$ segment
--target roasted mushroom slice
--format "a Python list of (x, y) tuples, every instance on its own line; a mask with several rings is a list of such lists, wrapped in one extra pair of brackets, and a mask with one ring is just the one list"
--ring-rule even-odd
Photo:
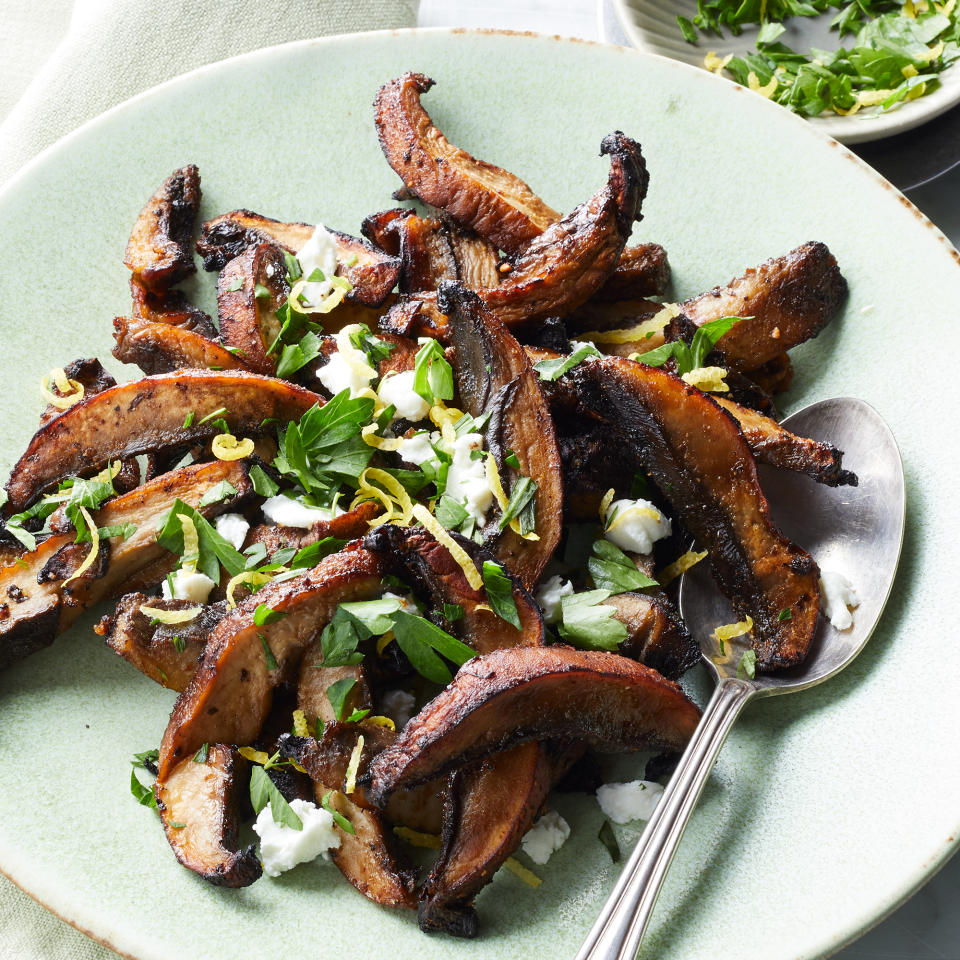
[(111, 351), (114, 357), (122, 362), (137, 365), (145, 375), (161, 374), (183, 369), (228, 370), (250, 370), (248, 364), (225, 348), (219, 343), (185, 326), (117, 317), (113, 320), (115, 345)]
[[(195, 752), (205, 742), (251, 743), (259, 733), (271, 705), (274, 688), (297, 669), (304, 650), (329, 622), (341, 602), (369, 599), (382, 593), (382, 562), (378, 557), (357, 547), (349, 548), (329, 557), (297, 579), (267, 585), (232, 611), (213, 632), (195, 676), (176, 702), (161, 745), (159, 772), (161, 781), (181, 759)], [(255, 611), (261, 604), (284, 616), (274, 622), (261, 625), (254, 623)]]
[(167, 838), (181, 864), (215, 885), (235, 888), (247, 886), (260, 877), (262, 869), (253, 847), (239, 850), (239, 809), (246, 786), (247, 761), (231, 746), (217, 742), (208, 746), (206, 753), (186, 758), (155, 789), (158, 808)]
[[(191, 465), (153, 479), (128, 493), (106, 502), (92, 517), (98, 527), (130, 525), (136, 529), (124, 540), (117, 536), (101, 544), (108, 552), (105, 567), (97, 578), (83, 577), (63, 583), (77, 569), (78, 547), (85, 558), (91, 544), (74, 544), (75, 534), (53, 536), (42, 542), (36, 549), (0, 570), (0, 669), (48, 645), (74, 621), (81, 611), (99, 600), (142, 586), (155, 586), (173, 567), (177, 559), (156, 542), (156, 530), (177, 498), (209, 517), (233, 507), (252, 492), (245, 464), (218, 462), (207, 464)], [(199, 507), (203, 496), (226, 481), (238, 492), (232, 497)]]
[(221, 336), (224, 342), (237, 351), (249, 368), (258, 373), (273, 376), (276, 371), (276, 356), (267, 354), (279, 335), (282, 325), (275, 312), (286, 301), (290, 290), (285, 280), (286, 268), (281, 250), (276, 245), (264, 243), (251, 246), (225, 266), (218, 278), (218, 309)]
[[(283, 223), (240, 208), (203, 224), (201, 235), (197, 242), (197, 251), (202, 254), (205, 270), (220, 270), (249, 246), (266, 242), (294, 254), (298, 253), (314, 234), (314, 226), (303, 223)], [(383, 303), (397, 282), (400, 266), (399, 261), (363, 240), (335, 230), (329, 230), (337, 246), (337, 274), (350, 282), (353, 289), (346, 295), (349, 300), (369, 306), (378, 306)]]
[(481, 294), (488, 306), (509, 325), (555, 316), (562, 317), (583, 303), (599, 290), (616, 266), (635, 221), (639, 219), (649, 180), (639, 144), (618, 131), (605, 137), (601, 145), (601, 154), (610, 156), (611, 168), (607, 185), (567, 216), (557, 221), (529, 243), (511, 265), (510, 271), (498, 287), (483, 290)]
[[(487, 526), (487, 542), (495, 554), (530, 590), (537, 582), (558, 544), (562, 530), (563, 493), (559, 451), (550, 412), (527, 355), (504, 325), (483, 303), (479, 297), (459, 284), (444, 283), (438, 293), (439, 303), (449, 319), (449, 337), (455, 352), (454, 366), (460, 405), (475, 418), (489, 412), (490, 420), (486, 430), (487, 446), (495, 460), (507, 497), (518, 491), (518, 484), (534, 485), (534, 522), (531, 529), (517, 521), (517, 527), (494, 519)], [(511, 450), (518, 468), (507, 463)]]
[[(364, 547), (381, 555), (386, 570), (406, 580), (418, 593), (429, 598), (431, 608), (443, 611), (445, 605), (461, 608), (462, 617), (445, 625), (458, 638), (481, 653), (518, 645), (541, 645), (544, 641), (544, 629), (539, 609), (522, 585), (514, 581), (513, 596), (520, 624), (518, 629), (490, 610), (485, 589), (475, 589), (468, 583), (463, 570), (446, 548), (422, 528), (381, 525), (364, 539)], [(461, 547), (469, 553), (479, 567), (482, 563), (485, 551), (458, 535), (452, 534)]]
[(770, 465), (802, 473), (827, 486), (857, 485), (857, 474), (842, 468), (843, 452), (830, 444), (793, 434), (775, 420), (758, 412), (742, 406), (722, 396), (712, 396), (716, 402), (735, 417), (745, 438), (757, 460)]
[(376, 125), (381, 146), (389, 164), (413, 193), (425, 202), (441, 208), (460, 223), (469, 226), (507, 252), (515, 253), (559, 218), (559, 214), (543, 202), (526, 183), (507, 171), (475, 158), (449, 143), (421, 105), (420, 96), (433, 86), (433, 81), (423, 74), (409, 73), (380, 87), (374, 104)]
[(719, 340), (717, 347), (728, 364), (741, 371), (750, 371), (765, 364), (786, 350), (815, 336), (839, 311), (847, 297), (847, 284), (827, 246), (819, 242), (808, 242), (781, 257), (770, 259), (723, 286), (681, 303), (681, 315), (674, 320), (669, 339), (684, 337), (706, 322), (722, 317), (736, 316), (745, 318)]
[(657, 243), (644, 243), (631, 247), (625, 248), (613, 273), (596, 295), (597, 299), (604, 301), (617, 301), (662, 295), (668, 288), (670, 281), (670, 268), (665, 249)]
[[(385, 158), (413, 195), (447, 213), (452, 219), (513, 257), (522, 253), (527, 245), (559, 220), (562, 216), (546, 204), (524, 181), (508, 171), (476, 158), (450, 143), (432, 121), (419, 100), (434, 84), (424, 74), (408, 73), (380, 87), (375, 103), (375, 121)], [(655, 295), (663, 292), (670, 277), (665, 256), (657, 245), (644, 245), (628, 251), (622, 269), (618, 266), (608, 298)], [(472, 290), (489, 284), (474, 284), (464, 275), (459, 276)]]
[(195, 272), (190, 242), (194, 222), (201, 198), (199, 173), (196, 165), (189, 165), (173, 172), (149, 199), (138, 217), (127, 245), (124, 262), (142, 286), (155, 293), (163, 293), (176, 283)]
[(226, 602), (204, 605), (194, 618), (175, 624), (155, 623), (153, 613), (143, 613), (143, 607), (168, 611), (193, 611), (198, 605), (188, 600), (164, 599), (139, 593), (128, 593), (121, 598), (113, 614), (103, 617), (94, 630), (104, 638), (108, 646), (142, 673), (169, 689), (179, 692), (185, 688), (192, 677), (210, 634), (227, 612)]
[(132, 316), (134, 320), (164, 323), (184, 328), (210, 340), (215, 340), (217, 336), (217, 329), (208, 314), (188, 301), (186, 297), (181, 291), (173, 289), (161, 294), (155, 294), (140, 285), (135, 279), (131, 279), (130, 284), (132, 299)]
[(265, 421), (272, 419), (286, 421), (298, 418), (320, 399), (312, 392), (287, 382), (244, 372), (211, 372), (190, 370), (150, 377), (116, 386), (75, 404), (36, 433), (12, 472), (7, 488), (9, 496), (7, 514), (24, 510), (57, 481), (101, 466), (109, 461), (167, 447), (207, 440), (220, 430), (205, 416), (219, 409), (237, 436), (262, 435)]
[(739, 616), (753, 619), (752, 641), (761, 670), (779, 669), (802, 662), (814, 637), (819, 606), (818, 567), (810, 555), (781, 535), (771, 522), (768, 504), (759, 486), (754, 458), (733, 417), (705, 394), (664, 370), (610, 357), (582, 364), (570, 373), (606, 420), (617, 442), (637, 447), (646, 473), (670, 502), (686, 528), (711, 555), (713, 576)]
[(697, 725), (700, 712), (677, 685), (646, 666), (614, 654), (555, 646), (509, 648), (478, 657), (463, 665), (453, 681), (406, 726), (393, 745), (373, 759), (364, 780), (369, 801), (382, 805), (394, 789), (412, 786), (516, 744), (541, 739), (577, 740), (605, 750), (632, 750), (647, 746), (682, 751)]
[[(91, 396), (116, 385), (116, 380), (107, 372), (96, 358), (79, 358), (66, 365), (63, 369), (66, 378), (80, 384), (83, 388), (85, 397)], [(64, 412), (65, 407), (48, 403), (40, 418), (41, 427)]]
[(690, 634), (678, 612), (665, 594), (649, 594), (625, 592), (610, 597), (602, 603), (614, 608), (616, 618), (627, 627), (628, 635), (619, 648), (619, 652), (656, 670), (669, 679), (677, 680), (701, 659), (700, 647)]

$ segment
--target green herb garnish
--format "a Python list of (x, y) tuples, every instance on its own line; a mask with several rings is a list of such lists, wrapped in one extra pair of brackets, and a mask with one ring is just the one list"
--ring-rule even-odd
[(592, 547), (592, 554), (587, 563), (588, 569), (597, 588), (607, 590), (611, 594), (616, 594), (656, 586), (657, 582), (640, 571), (632, 560), (621, 550), (612, 543), (604, 539), (595, 541)]
[(576, 343), (574, 349), (569, 355), (535, 363), (533, 368), (542, 380), (555, 381), (575, 367), (588, 357), (601, 357), (600, 353), (595, 346), (589, 343)]
[(453, 369), (445, 357), (443, 348), (437, 340), (427, 339), (420, 348), (415, 358), (413, 390), (428, 403), (432, 403), (436, 400), (452, 400), (454, 395)]
[(561, 620), (557, 631), (563, 639), (580, 648), (614, 651), (627, 637), (627, 627), (615, 618), (615, 608), (601, 603), (610, 596), (610, 591), (602, 588), (561, 597)]
[(303, 830), (302, 822), (270, 778), (264, 766), (254, 765), (251, 770), (250, 787), (250, 797), (254, 811), (257, 815), (269, 804), (274, 822), (284, 825), (296, 830)]
[(511, 580), (505, 573), (503, 567), (493, 561), (483, 561), (482, 574), (484, 586), (489, 602), (495, 613), (518, 629), (521, 627), (519, 616), (513, 594), (513, 584)]

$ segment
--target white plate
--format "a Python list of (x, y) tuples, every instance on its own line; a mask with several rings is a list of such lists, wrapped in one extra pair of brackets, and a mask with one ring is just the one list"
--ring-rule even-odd
[[(730, 53), (737, 55), (753, 49), (758, 27), (746, 27), (738, 37), (725, 32), (725, 36), (703, 35), (696, 46), (684, 40), (676, 21), (677, 14), (692, 19), (697, 11), (697, 0), (612, 0), (619, 20), (631, 43), (642, 51), (661, 55), (700, 67), (707, 52), (712, 50), (722, 57)], [(933, 92), (887, 113), (878, 114), (875, 109), (863, 110), (851, 116), (827, 115), (809, 120), (820, 130), (846, 144), (867, 142), (908, 131), (942, 114), (960, 101), (960, 69), (955, 65), (940, 75), (941, 86)], [(827, 30), (830, 15), (812, 19), (796, 17), (787, 22), (783, 42), (794, 49), (804, 51), (814, 47), (836, 49), (841, 45), (836, 32)]]

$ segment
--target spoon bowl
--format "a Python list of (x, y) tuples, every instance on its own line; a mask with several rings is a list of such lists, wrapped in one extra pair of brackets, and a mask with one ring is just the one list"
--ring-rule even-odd
[(680, 585), (680, 611), (692, 634), (699, 640), (705, 664), (718, 683), (702, 718), (622, 874), (577, 955), (576, 960), (634, 960), (663, 881), (684, 830), (724, 741), (742, 708), (754, 698), (804, 690), (835, 675), (861, 652), (876, 627), (891, 592), (901, 551), (905, 518), (905, 486), (901, 459), (893, 435), (878, 413), (862, 400), (839, 398), (813, 403), (783, 421), (784, 426), (798, 434), (834, 444), (844, 451), (846, 464), (858, 474), (859, 486), (828, 488), (796, 473), (760, 468), (760, 484), (770, 504), (771, 518), (787, 537), (807, 549), (823, 570), (843, 574), (853, 585), (859, 601), (850, 628), (838, 631), (821, 615), (812, 647), (804, 663), (788, 670), (748, 677), (740, 664), (746, 641), (727, 641), (724, 651), (712, 637), (715, 627), (735, 619), (729, 604), (714, 586), (705, 562), (685, 573)]
[[(872, 634), (892, 590), (903, 539), (905, 520), (905, 483), (898, 447), (889, 427), (871, 405), (854, 398), (834, 398), (811, 404), (785, 419), (782, 425), (799, 435), (828, 442), (844, 451), (845, 462), (858, 474), (858, 486), (827, 487), (799, 474), (760, 465), (760, 484), (770, 504), (772, 520), (786, 536), (808, 550), (823, 570), (842, 573), (853, 585), (860, 602), (853, 612), (853, 626), (837, 631), (824, 616), (820, 616), (817, 634), (805, 663), (788, 670), (758, 675), (751, 681), (756, 695), (775, 695), (808, 688), (836, 674), (862, 650)], [(728, 640), (725, 656), (712, 636), (715, 627), (738, 619), (711, 579), (708, 560), (685, 572), (679, 586), (680, 613), (694, 637), (698, 638), (706, 667), (718, 681), (725, 677), (745, 676), (739, 665), (745, 644)]]

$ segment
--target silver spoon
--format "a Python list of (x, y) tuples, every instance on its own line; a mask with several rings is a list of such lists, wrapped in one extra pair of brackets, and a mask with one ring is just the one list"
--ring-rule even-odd
[(687, 823), (735, 719), (746, 704), (756, 698), (794, 692), (819, 684), (842, 670), (862, 650), (874, 630), (889, 597), (899, 559), (905, 520), (905, 494), (903, 468), (895, 439), (880, 415), (864, 401), (845, 398), (816, 402), (783, 421), (793, 432), (832, 443), (845, 452), (845, 463), (859, 475), (859, 487), (828, 488), (796, 474), (760, 467), (760, 482), (770, 502), (772, 517), (783, 533), (807, 549), (823, 569), (843, 573), (853, 583), (860, 602), (851, 628), (839, 632), (822, 615), (812, 651), (802, 667), (749, 679), (739, 667), (740, 655), (723, 657), (711, 635), (715, 627), (735, 619), (728, 604), (713, 585), (704, 563), (685, 574), (680, 586), (680, 611), (693, 635), (699, 638), (704, 662), (717, 684), (699, 725), (607, 902), (576, 956), (576, 960), (634, 960), (666, 874)]

